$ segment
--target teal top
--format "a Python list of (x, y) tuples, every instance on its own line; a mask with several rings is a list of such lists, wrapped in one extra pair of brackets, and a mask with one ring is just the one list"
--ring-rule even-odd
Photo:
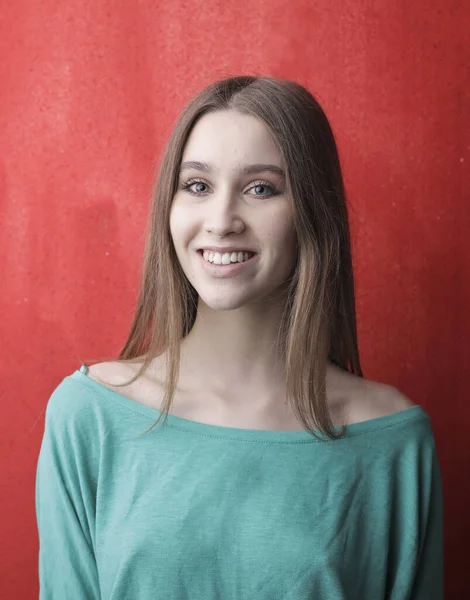
[(171, 415), (139, 440), (161, 413), (112, 390), (87, 376), (88, 368), (84, 365), (61, 381), (48, 400), (36, 477), (36, 511), (40, 545), (39, 556), (40, 600), (249, 600), (442, 600), (443, 594), (442, 490), (441, 475), (430, 418), (419, 404), (395, 413), (348, 426), (345, 439), (321, 442), (306, 431), (249, 430), (204, 424)]

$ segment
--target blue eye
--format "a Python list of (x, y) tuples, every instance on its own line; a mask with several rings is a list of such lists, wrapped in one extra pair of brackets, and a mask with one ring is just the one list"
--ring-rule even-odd
[[(206, 182), (196, 179), (191, 179), (180, 185), (180, 189), (186, 191), (192, 195), (199, 196), (203, 195), (205, 192), (200, 190), (197, 192), (193, 191), (191, 188), (196, 185), (200, 185), (207, 186)], [(259, 197), (264, 198), (271, 196), (277, 195), (277, 191), (275, 187), (268, 182), (264, 181), (259, 181), (250, 187), (249, 190), (257, 188), (266, 188), (269, 190), (268, 194), (256, 194), (255, 197)]]
[[(276, 190), (273, 186), (266, 182), (260, 182), (251, 187), (250, 189), (257, 188), (267, 188), (271, 190), (271, 194), (269, 195), (274, 195), (276, 194)], [(263, 197), (266, 194), (262, 194)]]
[(195, 195), (199, 195), (204, 192), (201, 192), (199, 189), (199, 193), (192, 190), (191, 191), (192, 186), (196, 185), (201, 185), (205, 186), (208, 185), (201, 181), (195, 181), (191, 180), (181, 185), (181, 189), (182, 189), (189, 192), (190, 194)]

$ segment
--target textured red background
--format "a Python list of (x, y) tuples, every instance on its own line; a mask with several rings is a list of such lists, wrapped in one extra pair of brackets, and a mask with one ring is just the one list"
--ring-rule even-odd
[(44, 408), (53, 389), (86, 358), (116, 353), (124, 342), (134, 309), (152, 177), (161, 149), (179, 112), (196, 91), (216, 78), (237, 74), (265, 74), (294, 79), (308, 86), (325, 108), (337, 137), (350, 203), (356, 273), (359, 340), (365, 377), (392, 383), (430, 413), (437, 442), (444, 482), (446, 598), (467, 598), (470, 485), (470, 408), (468, 402), (469, 348), (469, 141), (468, 52), (469, 10), (456, 0), (432, 2), (265, 0), (257, 2), (119, 2), (112, 0), (20, 1), (0, 4), (0, 160), (1, 238), (0, 267), (4, 287), (0, 296), (1, 434), (0, 597), (37, 599), (37, 535), (34, 504), (35, 467), (43, 431)]

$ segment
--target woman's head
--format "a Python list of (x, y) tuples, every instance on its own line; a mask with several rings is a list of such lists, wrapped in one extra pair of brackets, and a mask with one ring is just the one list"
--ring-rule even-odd
[[(297, 252), (292, 200), (286, 189), (282, 156), (269, 131), (262, 121), (252, 115), (228, 108), (207, 113), (195, 123), (184, 148), (176, 192), (172, 200), (169, 226), (173, 244), (181, 267), (202, 302), (214, 310), (231, 310), (263, 300), (271, 300), (294, 272)], [(246, 253), (252, 255), (248, 261)]]
[[(325, 400), (325, 374), (328, 360), (362, 376), (357, 345), (353, 278), (347, 207), (336, 143), (329, 123), (321, 107), (307, 89), (292, 81), (266, 77), (241, 76), (228, 78), (209, 85), (190, 102), (179, 117), (164, 152), (155, 186), (147, 236), (142, 287), (132, 329), (119, 359), (132, 359), (143, 355), (144, 363), (137, 377), (146, 371), (154, 357), (166, 351), (168, 359), (167, 389), (163, 411), (169, 410), (179, 370), (179, 343), (194, 325), (199, 295), (216, 310), (228, 310), (262, 298), (284, 285), (285, 309), (279, 327), (279, 343), (286, 362), (286, 381), (297, 413), (306, 426), (316, 424), (332, 438), (333, 434)], [(258, 260), (246, 266), (237, 276), (220, 280), (220, 286), (211, 286), (197, 250), (205, 246), (231, 246), (259, 252)], [(283, 173), (266, 172), (244, 175), (235, 172), (237, 167), (261, 162), (280, 167)], [(210, 163), (213, 171), (181, 169), (187, 161)], [(203, 180), (190, 188), (197, 196), (182, 188), (190, 179)], [(278, 195), (269, 195), (266, 183), (276, 188)]]

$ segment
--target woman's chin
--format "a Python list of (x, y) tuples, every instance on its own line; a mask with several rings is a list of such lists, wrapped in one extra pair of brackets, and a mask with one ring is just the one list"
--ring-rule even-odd
[[(239, 296), (235, 299), (234, 295), (222, 297), (223, 296), (205, 295), (200, 294), (199, 296), (200, 300), (205, 308), (215, 311), (226, 311), (235, 310), (247, 306), (250, 302), (249, 298)], [(198, 308), (201, 309), (201, 303)]]

